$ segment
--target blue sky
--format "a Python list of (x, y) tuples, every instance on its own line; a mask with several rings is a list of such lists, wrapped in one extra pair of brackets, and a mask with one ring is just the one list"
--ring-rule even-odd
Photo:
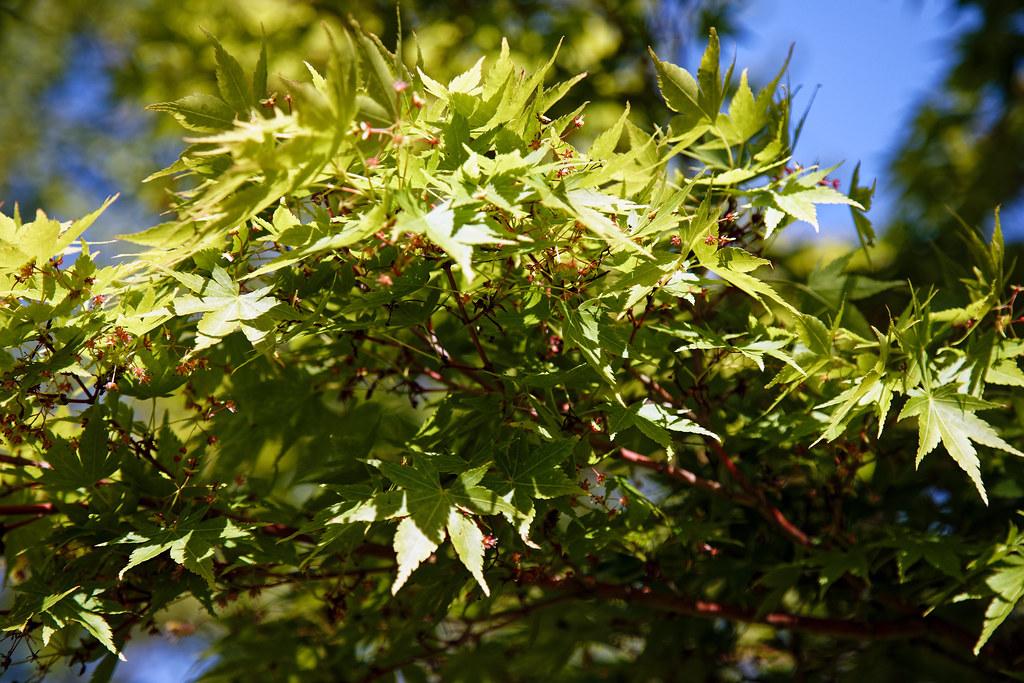
[[(819, 163), (826, 166), (845, 161), (838, 173), (845, 189), (856, 162), (861, 161), (861, 180), (877, 178), (879, 190), (871, 216), (877, 227), (884, 224), (894, 208), (894, 197), (883, 190), (891, 185), (886, 173), (887, 159), (897, 145), (917, 103), (936, 88), (955, 56), (953, 48), (955, 37), (973, 22), (971, 14), (958, 11), (950, 0), (876, 0), (807, 2), (795, 0), (751, 0), (737, 18), (744, 31), (737, 37), (722, 41), (723, 61), (735, 55), (737, 67), (747, 66), (753, 79), (764, 82), (773, 77), (792, 43), (796, 43), (789, 76), (791, 86), (801, 88), (796, 100), (796, 113), (802, 113), (816, 89), (813, 105), (795, 153), (795, 160), (805, 165)], [(819, 216), (824, 236), (855, 240), (850, 214), (844, 207), (822, 207)], [(814, 237), (813, 228), (803, 223), (787, 229), (788, 237)]]

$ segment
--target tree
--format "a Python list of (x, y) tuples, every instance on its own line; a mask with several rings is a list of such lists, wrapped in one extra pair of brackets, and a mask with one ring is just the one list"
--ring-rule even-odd
[[(1003, 237), (963, 229), (975, 270), (943, 308), (911, 284), (873, 279), (850, 253), (801, 279), (764, 256), (774, 237), (794, 220), (816, 223), (816, 204), (847, 204), (858, 217), (871, 192), (852, 181), (849, 197), (835, 190), (830, 169), (789, 167), (790, 106), (775, 80), (756, 93), (731, 66), (723, 74), (714, 31), (696, 76), (651, 54), (670, 124), (650, 131), (631, 121), (629, 107), (583, 151), (573, 143), (588, 124), (585, 105), (568, 99), (576, 81), (548, 82), (554, 58), (532, 73), (513, 63), (508, 45), (445, 83), (352, 24), (330, 35), (329, 64), (303, 81), (268, 85), (265, 50), (250, 74), (215, 41), (217, 92), (152, 105), (185, 125), (189, 146), (166, 172), (185, 182), (170, 221), (127, 237), (141, 251), (104, 267), (81, 236), (104, 207), (73, 223), (14, 215), (0, 217), (2, 316), (3, 539), (14, 600), (3, 621), (11, 644), (5, 666), (29, 659), (41, 678), (57, 661), (97, 662), (93, 679), (108, 680), (130, 635), (160, 628), (170, 606), (187, 603), (220, 630), (204, 680), (383, 680), (660, 679), (907, 677), (991, 680), (1019, 669), (1024, 542), (1013, 517), (1022, 491), (1019, 308), (1003, 262)], [(902, 301), (898, 312), (871, 306), (880, 294)]]

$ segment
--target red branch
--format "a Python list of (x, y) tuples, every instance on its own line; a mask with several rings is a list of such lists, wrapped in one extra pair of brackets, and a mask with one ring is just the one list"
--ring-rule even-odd
[(48, 503), (25, 504), (0, 505), (0, 516), (31, 515), (47, 515), (56, 513), (57, 511), (53, 503)]
[(874, 621), (807, 616), (783, 612), (760, 613), (755, 610), (708, 600), (686, 598), (675, 594), (654, 591), (647, 587), (641, 588), (597, 582), (585, 579), (563, 579), (539, 576), (533, 582), (546, 587), (567, 589), (581, 597), (596, 597), (605, 600), (619, 600), (656, 610), (703, 618), (719, 618), (734, 622), (765, 624), (776, 628), (815, 633), (830, 637), (868, 641), (925, 638), (968, 650), (973, 647), (975, 637), (954, 625), (934, 617), (910, 617), (896, 620)]
[(656, 461), (646, 456), (626, 448), (618, 448), (614, 453), (615, 457), (638, 466), (655, 471), (692, 486), (729, 499), (744, 505), (752, 505), (754, 501), (745, 497), (730, 495), (719, 482), (700, 477), (690, 470), (664, 462)]
[(49, 463), (42, 461), (37, 461), (17, 456), (4, 454), (0, 454), (0, 463), (4, 463), (24, 467), (37, 467), (43, 469), (50, 469)]
[(716, 440), (708, 439), (708, 441), (722, 463), (742, 489), (757, 501), (757, 508), (768, 521), (774, 524), (789, 538), (800, 545), (807, 547), (815, 545), (809, 536), (787, 518), (779, 508), (767, 501), (763, 491), (754, 486), (739, 469), (723, 446)]

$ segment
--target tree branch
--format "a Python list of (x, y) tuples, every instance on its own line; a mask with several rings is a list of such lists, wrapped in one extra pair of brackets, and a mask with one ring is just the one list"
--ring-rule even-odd
[(722, 446), (717, 442), (709, 439), (720, 458), (742, 489), (745, 495), (730, 491), (717, 481), (703, 478), (689, 470), (669, 463), (656, 461), (646, 456), (626, 448), (616, 446), (602, 434), (592, 434), (589, 438), (591, 445), (600, 452), (613, 451), (612, 456), (628, 463), (658, 472), (688, 485), (722, 497), (737, 504), (756, 509), (764, 518), (782, 531), (789, 539), (802, 546), (809, 547), (815, 545), (815, 541), (787, 518), (781, 510), (767, 501), (762, 492), (754, 486), (742, 473)]
[(718, 440), (709, 438), (707, 441), (715, 452), (719, 459), (742, 489), (757, 502), (755, 506), (765, 519), (777, 526), (784, 534), (799, 545), (807, 547), (813, 546), (814, 542), (811, 537), (790, 521), (778, 507), (770, 503), (765, 496), (763, 491), (758, 488), (741, 472), (724, 447)]
[(33, 515), (45, 515), (54, 514), (58, 511), (52, 503), (22, 504), (0, 505), (0, 516)]
[(473, 343), (485, 369), (490, 369), (493, 367), (479, 339), (474, 325), (470, 320), (453, 274), (451, 268), (451, 264), (446, 264), (444, 268), (446, 275), (455, 297), (461, 316), (461, 318), (469, 333)]
[(534, 582), (546, 587), (567, 589), (581, 597), (595, 597), (604, 600), (619, 600), (657, 610), (701, 618), (720, 619), (742, 623), (758, 623), (778, 628), (812, 633), (837, 638), (868, 641), (925, 638), (970, 651), (976, 639), (973, 635), (950, 623), (937, 618), (923, 617), (910, 617), (896, 620), (874, 621), (808, 616), (784, 612), (770, 612), (762, 614), (755, 610), (708, 600), (688, 598), (663, 591), (590, 581), (586, 579), (565, 579), (540, 576)]
[(634, 465), (655, 471), (692, 486), (726, 498), (740, 504), (748, 506), (755, 504), (756, 500), (743, 496), (735, 495), (724, 489), (721, 483), (713, 480), (702, 478), (689, 470), (666, 462), (656, 461), (646, 456), (621, 446), (612, 453), (614, 457)]
[(37, 461), (17, 456), (4, 454), (0, 454), (0, 463), (4, 463), (24, 467), (37, 467), (43, 469), (50, 469), (50, 465), (45, 461)]

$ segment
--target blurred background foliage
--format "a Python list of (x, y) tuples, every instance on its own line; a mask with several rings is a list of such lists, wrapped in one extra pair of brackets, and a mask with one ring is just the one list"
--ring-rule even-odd
[(905, 128), (904, 139), (892, 156), (891, 169), (900, 193), (900, 210), (886, 236), (902, 255), (903, 273), (912, 279), (926, 281), (960, 270), (955, 264), (943, 263), (936, 269), (935, 259), (942, 253), (956, 253), (955, 225), (960, 218), (969, 225), (989, 225), (994, 207), (1001, 204), (1018, 222), (1024, 215), (1024, 4), (1019, 0), (956, 0), (958, 10), (974, 12), (980, 19), (949, 47), (956, 53), (950, 69), (932, 96), (921, 103)]

